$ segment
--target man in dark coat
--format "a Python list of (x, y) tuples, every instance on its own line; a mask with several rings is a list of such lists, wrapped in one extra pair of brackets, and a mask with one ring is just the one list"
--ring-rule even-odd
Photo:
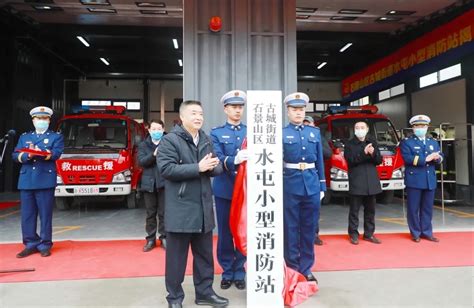
[[(158, 146), (164, 133), (164, 123), (160, 120), (152, 120), (148, 127), (149, 134), (145, 140), (139, 145), (138, 152), (138, 163), (143, 169), (139, 190), (143, 193), (146, 210), (146, 220), (145, 229), (147, 234), (146, 239), (147, 242), (143, 248), (144, 253), (150, 251), (156, 247), (156, 236), (158, 230), (161, 247), (166, 248), (166, 236), (164, 228), (164, 180), (160, 174), (156, 161), (158, 150)], [(157, 214), (158, 216), (158, 224), (157, 221)]]
[(165, 282), (168, 293), (167, 300), (170, 307), (181, 307), (184, 296), (182, 285), (184, 278), (189, 247), (190, 244), (193, 255), (193, 278), (196, 297), (195, 301), (196, 305), (224, 306), (228, 305), (228, 299), (218, 296), (212, 287), (214, 277), (213, 246), (212, 231), (215, 226), (211, 183), (210, 178), (223, 172), (223, 166), (215, 155), (210, 137), (201, 129), (203, 121), (203, 112), (200, 101), (184, 101), (181, 105), (179, 110), (182, 126), (175, 126), (173, 130), (163, 138), (158, 150), (157, 162), (161, 173), (165, 180), (165, 229), (167, 236)]
[(375, 226), (375, 211), (376, 195), (382, 192), (380, 181), (377, 171), (376, 166), (382, 163), (382, 157), (378, 148), (376, 141), (371, 138), (367, 138), (369, 127), (367, 123), (363, 121), (358, 121), (354, 127), (354, 137), (346, 143), (344, 151), (344, 156), (348, 164), (350, 204), (348, 233), (352, 244), (357, 245), (359, 241), (358, 225), (359, 221), (358, 216), (360, 206), (364, 204), (364, 234), (363, 239), (379, 245), (382, 242), (374, 236)]

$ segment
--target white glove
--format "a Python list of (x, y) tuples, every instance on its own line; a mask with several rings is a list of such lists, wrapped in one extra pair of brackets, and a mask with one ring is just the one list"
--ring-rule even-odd
[(234, 162), (234, 164), (239, 164), (245, 161), (247, 161), (248, 157), (248, 150), (246, 149), (242, 149), (244, 150), (240, 150), (235, 157)]
[(322, 190), (320, 193), (320, 201), (324, 198), (325, 194)]

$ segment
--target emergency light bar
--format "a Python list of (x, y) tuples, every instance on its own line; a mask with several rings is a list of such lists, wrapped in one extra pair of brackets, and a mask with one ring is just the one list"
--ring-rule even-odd
[(355, 113), (367, 113), (374, 114), (378, 112), (378, 110), (377, 106), (371, 105), (367, 105), (363, 106), (334, 106), (328, 107), (328, 111), (326, 111), (330, 114), (336, 114)]
[(85, 113), (89, 112), (90, 113), (105, 113), (120, 114), (124, 114), (127, 107), (123, 106), (81, 106), (78, 108), (73, 108), (73, 113)]

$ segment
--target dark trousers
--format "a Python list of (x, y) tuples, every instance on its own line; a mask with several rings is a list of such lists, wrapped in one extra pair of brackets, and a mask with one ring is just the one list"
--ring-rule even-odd
[(435, 190), (421, 189), (406, 187), (407, 195), (407, 219), (410, 232), (412, 236), (417, 238), (421, 236), (433, 237), (432, 226), (433, 206), (434, 202)]
[(166, 288), (168, 292), (167, 301), (170, 303), (181, 303), (184, 298), (184, 292), (182, 287), (182, 283), (184, 279), (187, 261), (189, 246), (190, 244), (193, 257), (193, 280), (195, 288), (195, 293), (196, 297), (207, 297), (215, 294), (212, 287), (214, 277), (213, 246), (212, 231), (205, 233), (167, 233), (166, 264), (165, 278)]
[(216, 214), (218, 226), (217, 258), (220, 266), (223, 268), (222, 279), (231, 280), (245, 280), (245, 269), (244, 265), (246, 261), (246, 257), (235, 247), (234, 242), (229, 223), (230, 215), (231, 200), (215, 197), (216, 209)]
[(315, 237), (315, 221), (319, 214), (320, 202), (319, 193), (308, 196), (301, 196), (288, 193), (284, 193), (284, 256), (287, 266), (301, 273), (305, 276), (311, 274), (311, 269), (315, 261), (314, 243)]
[(359, 210), (362, 204), (364, 207), (364, 236), (369, 237), (373, 236), (375, 229), (375, 212), (376, 196), (374, 195), (363, 196), (357, 195), (351, 195), (350, 200), (349, 223), (348, 232), (350, 236), (358, 236), (359, 234), (358, 230), (359, 220)]
[[(164, 228), (164, 189), (160, 189), (156, 192), (143, 192), (143, 194), (146, 210), (146, 225), (145, 227), (147, 235), (146, 237), (147, 241), (154, 240), (156, 239), (157, 229), (161, 239), (166, 236)], [(158, 215), (158, 221), (156, 220)]]
[[(21, 208), (21, 225), (23, 242), (27, 249), (35, 249), (42, 251), (52, 248), (52, 218), (54, 203), (54, 188), (50, 189), (26, 190), (20, 190)], [(37, 221), (39, 215), (41, 227), (40, 235), (37, 234)]]
[(319, 224), (320, 218), (321, 204), (318, 211), (316, 211), (315, 216), (316, 231), (315, 232), (316, 237), (319, 237), (319, 233), (320, 229)]

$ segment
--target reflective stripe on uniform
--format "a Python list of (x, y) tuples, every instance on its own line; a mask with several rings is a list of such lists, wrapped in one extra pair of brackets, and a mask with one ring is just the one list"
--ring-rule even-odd
[(417, 165), (419, 159), (419, 156), (418, 155), (414, 157), (413, 164), (414, 166), (418, 166)]
[(21, 161), (22, 156), (26, 153), (22, 152), (20, 152), (18, 156), (18, 160), (21, 164), (22, 163), (22, 159)]
[(227, 171), (229, 171), (228, 166), (227, 168), (226, 162), (229, 157), (230, 156), (226, 156), (223, 163), (224, 163), (224, 166)]

